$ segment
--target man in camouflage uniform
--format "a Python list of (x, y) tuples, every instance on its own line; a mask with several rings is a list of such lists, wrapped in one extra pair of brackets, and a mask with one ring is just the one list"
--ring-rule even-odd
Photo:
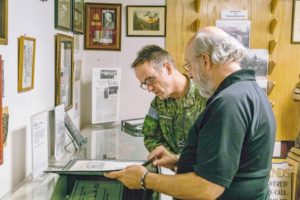
[(200, 96), (197, 86), (185, 75), (181, 73), (177, 70), (173, 59), (168, 52), (155, 45), (148, 45), (139, 51), (137, 57), (131, 66), (134, 68), (136, 76), (141, 83), (140, 87), (155, 94), (156, 96), (151, 103), (148, 113), (145, 118), (143, 126), (144, 142), (146, 147), (150, 152), (157, 146), (162, 145), (175, 154), (179, 154), (183, 147), (190, 128), (198, 116), (205, 106), (206, 101), (207, 100)]

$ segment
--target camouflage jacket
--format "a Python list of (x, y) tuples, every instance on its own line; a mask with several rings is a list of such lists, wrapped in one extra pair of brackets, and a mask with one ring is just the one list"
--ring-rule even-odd
[(199, 91), (196, 85), (191, 81), (190, 84), (188, 93), (183, 97), (179, 99), (171, 98), (161, 100), (156, 96), (151, 103), (151, 106), (145, 118), (143, 126), (144, 142), (147, 149), (151, 152), (156, 146), (162, 145), (172, 152), (176, 154), (180, 153), (184, 145), (190, 128), (200, 113), (204, 108), (206, 104), (206, 99), (200, 96)]

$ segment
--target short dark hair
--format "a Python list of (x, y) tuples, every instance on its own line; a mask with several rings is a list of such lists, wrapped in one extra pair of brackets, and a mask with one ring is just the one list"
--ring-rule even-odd
[(150, 62), (149, 63), (154, 65), (153, 67), (157, 69), (160, 69), (163, 65), (164, 62), (169, 62), (175, 68), (176, 66), (174, 61), (172, 57), (167, 51), (156, 45), (146, 45), (138, 52), (137, 57), (132, 64), (131, 67), (134, 68), (137, 66), (146, 62)]

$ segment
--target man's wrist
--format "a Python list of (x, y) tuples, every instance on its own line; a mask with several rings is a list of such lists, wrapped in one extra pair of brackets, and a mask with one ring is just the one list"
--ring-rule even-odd
[(146, 177), (149, 172), (148, 170), (146, 171), (145, 171), (141, 177), (140, 182), (141, 182), (141, 186), (143, 190), (146, 190), (146, 185), (145, 181)]

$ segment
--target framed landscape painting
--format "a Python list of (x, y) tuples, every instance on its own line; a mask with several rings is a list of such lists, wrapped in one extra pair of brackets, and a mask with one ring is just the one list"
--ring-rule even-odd
[(92, 3), (85, 3), (85, 19), (86, 17), (85, 26), (85, 49), (104, 50), (121, 50), (121, 10), (122, 4), (114, 4)]
[(6, 45), (8, 42), (8, 0), (0, 0), (0, 44), (2, 44)]
[(56, 55), (55, 64), (56, 62), (55, 71), (55, 104), (56, 106), (64, 103), (65, 111), (67, 111), (72, 108), (73, 104), (73, 73), (74, 75), (73, 62), (74, 58), (73, 53), (73, 48), (74, 44), (73, 41), (73, 37), (67, 35), (61, 34), (57, 34), (56, 37)]
[(79, 33), (83, 34), (84, 32), (84, 0), (73, 0), (73, 32), (75, 33)]
[(166, 34), (166, 7), (164, 6), (127, 6), (127, 11), (126, 15), (127, 19), (127, 36), (138, 36), (147, 37), (145, 36), (154, 37), (165, 36)]
[(36, 39), (31, 37), (20, 36), (19, 41), (19, 48), (18, 69), (18, 92), (22, 92), (30, 90), (34, 88), (34, 75), (35, 57)]

